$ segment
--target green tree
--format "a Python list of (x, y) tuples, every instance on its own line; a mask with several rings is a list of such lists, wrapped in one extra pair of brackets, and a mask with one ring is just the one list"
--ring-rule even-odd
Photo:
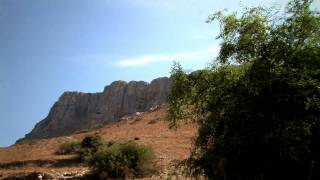
[(320, 147), (320, 14), (310, 9), (311, 0), (293, 0), (287, 5), (286, 12), (282, 17), (268, 9), (260, 7), (246, 9), (240, 17), (235, 13), (229, 15), (219, 12), (209, 17), (209, 22), (216, 20), (220, 21), (221, 29), (218, 38), (222, 39), (220, 52), (217, 59), (219, 63), (211, 68), (187, 74), (177, 63), (173, 68), (171, 73), (172, 83), (171, 92), (168, 97), (169, 111), (173, 126), (180, 119), (195, 119), (199, 124), (199, 132), (195, 142), (195, 148), (190, 156), (185, 162), (187, 173), (193, 176), (204, 174), (208, 179), (220, 180), (297, 179), (319, 179)]

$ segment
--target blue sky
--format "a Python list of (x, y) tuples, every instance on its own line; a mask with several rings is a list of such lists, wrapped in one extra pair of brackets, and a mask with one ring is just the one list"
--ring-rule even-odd
[(104, 86), (115, 80), (143, 80), (148, 81), (161, 76), (169, 76), (170, 68), (172, 61), (177, 60), (187, 69), (197, 69), (205, 67), (207, 63), (216, 56), (219, 48), (219, 43), (215, 38), (220, 30), (217, 24), (206, 24), (205, 21), (208, 15), (218, 10), (227, 9), (231, 11), (240, 9), (241, 4), (247, 6), (276, 4), (283, 7), (287, 0), (242, 0), (242, 2), (235, 0), (0, 0), (0, 124), (0, 146), (10, 145), (30, 131), (36, 123), (45, 117), (53, 104), (64, 91), (101, 92)]

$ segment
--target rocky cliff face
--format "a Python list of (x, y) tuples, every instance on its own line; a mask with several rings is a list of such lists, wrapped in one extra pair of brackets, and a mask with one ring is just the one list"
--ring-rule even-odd
[(154, 79), (150, 84), (142, 81), (134, 81), (128, 82), (120, 81), (116, 81), (105, 87), (103, 92), (99, 93), (65, 92), (53, 106), (50, 111), (47, 117), (38, 123), (34, 128), (24, 139), (32, 139), (53, 137), (70, 134), (78, 131), (97, 128), (103, 126), (108, 123), (116, 121), (123, 116), (132, 114), (136, 112), (145, 111), (154, 106), (163, 104), (166, 99), (166, 95), (169, 91), (170, 81), (167, 77)]

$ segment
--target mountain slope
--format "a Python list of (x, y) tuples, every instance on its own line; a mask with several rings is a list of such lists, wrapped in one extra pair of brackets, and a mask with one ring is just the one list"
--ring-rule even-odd
[(139, 143), (145, 144), (153, 148), (157, 157), (157, 163), (161, 174), (151, 179), (165, 179), (168, 175), (171, 166), (174, 160), (180, 160), (188, 157), (191, 149), (192, 139), (196, 133), (197, 128), (195, 124), (183, 124), (176, 130), (168, 130), (168, 121), (166, 121), (166, 116), (167, 112), (165, 106), (154, 111), (144, 112), (137, 116), (129, 116), (118, 122), (112, 123), (107, 125), (102, 128), (86, 132), (78, 133), (72, 135), (38, 140), (27, 140), (7, 148), (0, 148), (0, 177), (16, 176), (20, 174), (25, 174), (33, 172), (45, 173), (57, 178), (64, 177), (64, 174), (80, 174), (88, 171), (88, 167), (75, 161), (73, 155), (56, 155), (55, 153), (61, 143), (68, 141), (81, 140), (87, 135), (98, 134), (106, 141), (113, 140), (135, 140)]
[(53, 106), (50, 111), (47, 117), (38, 123), (30, 133), (26, 135), (23, 140), (30, 139), (48, 138), (70, 134), (79, 131), (99, 128), (111, 122), (113, 122), (126, 115), (130, 115), (138, 112), (145, 111), (154, 106), (160, 105), (166, 101), (166, 95), (170, 86), (170, 80), (166, 77), (153, 80), (150, 84), (142, 81), (133, 81), (129, 82), (121, 81), (116, 81), (105, 87), (103, 92), (99, 93), (65, 92)]

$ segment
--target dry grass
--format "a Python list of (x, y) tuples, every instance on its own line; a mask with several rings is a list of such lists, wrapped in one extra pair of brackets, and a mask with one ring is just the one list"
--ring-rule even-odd
[[(39, 140), (34, 140), (22, 143), (6, 148), (0, 148), (0, 178), (10, 175), (25, 172), (31, 172), (35, 171), (47, 173), (56, 174), (67, 172), (72, 172), (87, 171), (87, 167), (73, 162), (74, 155), (56, 155), (55, 153), (60, 144), (67, 141), (76, 140), (81, 140), (86, 136), (90, 134), (98, 134), (105, 140), (134, 140), (135, 138), (139, 138), (138, 142), (151, 146), (154, 150), (157, 156), (157, 162), (161, 172), (167, 172), (171, 164), (175, 160), (180, 160), (188, 157), (190, 152), (192, 141), (197, 129), (194, 124), (181, 125), (180, 129), (174, 130), (168, 130), (168, 122), (164, 120), (166, 115), (166, 110), (163, 108), (156, 111), (143, 113), (140, 120), (131, 119), (106, 126), (103, 128), (97, 130), (74, 134), (75, 135)], [(6, 167), (7, 164), (22, 163), (22, 165), (18, 166), (10, 166)], [(59, 166), (55, 166), (56, 163), (61, 161), (67, 161), (65, 163)], [(156, 121), (158, 122), (150, 124), (150, 121)], [(67, 163), (69, 158), (70, 163)]]

